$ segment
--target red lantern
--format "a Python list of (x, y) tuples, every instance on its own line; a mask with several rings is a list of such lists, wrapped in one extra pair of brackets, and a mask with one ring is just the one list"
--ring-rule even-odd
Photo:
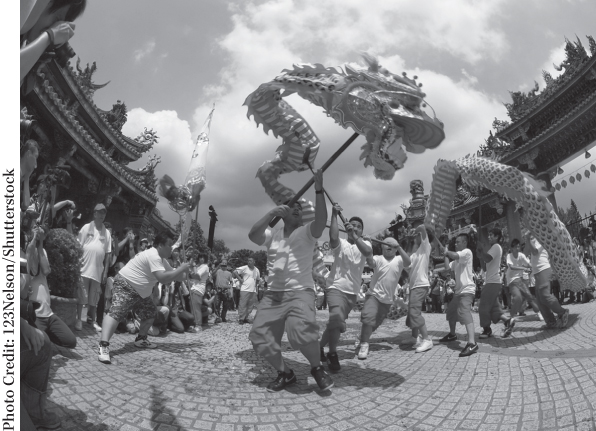
[(576, 174), (576, 178), (578, 182), (581, 182), (582, 178), (581, 174), (577, 173), (579, 174)]
[(586, 169), (584, 173), (585, 177), (588, 178), (590, 177), (590, 171)]
[(561, 190), (561, 185), (562, 184), (558, 183), (555, 185), (556, 190), (559, 191)]
[(563, 187), (564, 188), (568, 187), (567, 186), (567, 184), (566, 180), (563, 180), (561, 183), (561, 184)]
[(590, 167), (590, 170), (594, 173), (596, 173), (596, 165), (592, 164)]
[(575, 182), (575, 177), (571, 176), (570, 176), (569, 180), (571, 184), (574, 184)]

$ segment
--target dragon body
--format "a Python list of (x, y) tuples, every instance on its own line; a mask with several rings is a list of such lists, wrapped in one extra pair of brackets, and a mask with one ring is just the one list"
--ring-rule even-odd
[[(386, 180), (392, 179), (396, 171), (402, 168), (407, 158), (406, 152), (422, 153), (425, 149), (437, 147), (444, 138), (443, 125), (436, 117), (431, 118), (422, 110), (425, 95), (415, 80), (393, 74), (381, 66), (375, 58), (365, 54), (364, 58), (369, 68), (346, 65), (342, 68), (326, 67), (319, 64), (301, 64), (285, 70), (273, 80), (262, 85), (247, 97), (248, 117), (252, 116), (257, 125), (262, 124), (265, 133), (272, 131), (275, 137), (281, 137), (283, 142), (277, 150), (275, 158), (264, 162), (257, 174), (267, 193), (276, 204), (280, 204), (294, 197), (295, 192), (279, 182), (279, 177), (285, 173), (309, 169), (302, 159), (307, 148), (311, 148), (309, 161), (313, 166), (321, 143), (307, 121), (283, 98), (293, 93), (320, 107), (342, 127), (350, 128), (367, 138), (361, 157), (365, 166), (373, 166), (375, 177)], [(314, 209), (311, 203), (303, 200), (304, 222), (314, 219)]]
[(462, 180), (471, 187), (482, 187), (494, 191), (507, 198), (516, 202), (517, 206), (523, 209), (522, 220), (524, 224), (548, 252), (551, 265), (563, 289), (579, 291), (587, 287), (587, 270), (583, 263), (567, 229), (557, 216), (548, 198), (549, 192), (545, 190), (543, 185), (527, 174), (513, 167), (482, 157), (469, 156), (455, 161), (439, 160), (435, 168), (430, 196), (427, 206), (426, 225), (433, 226), (437, 232), (441, 232), (449, 215), (455, 193), (457, 177), (461, 175)]

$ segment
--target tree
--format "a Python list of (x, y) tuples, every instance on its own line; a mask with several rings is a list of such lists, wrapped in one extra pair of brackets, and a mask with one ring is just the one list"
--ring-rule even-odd
[(218, 258), (218, 259), (224, 255), (228, 255), (230, 253), (230, 249), (226, 246), (224, 241), (220, 239), (215, 239), (214, 242), (212, 253), (212, 255)]
[(558, 209), (561, 221), (564, 223), (569, 232), (571, 236), (575, 238), (579, 237), (580, 231), (582, 226), (580, 222), (582, 217), (579, 211), (575, 202), (571, 199), (570, 207), (566, 210), (560, 207)]
[[(191, 225), (188, 236), (184, 239), (184, 247), (186, 254), (186, 259), (192, 259), (196, 258), (199, 253), (209, 254), (210, 251), (208, 247), (205, 239), (204, 234), (200, 225), (196, 220), (191, 220)], [(175, 229), (178, 234), (180, 234), (181, 228), (180, 222), (176, 224)]]

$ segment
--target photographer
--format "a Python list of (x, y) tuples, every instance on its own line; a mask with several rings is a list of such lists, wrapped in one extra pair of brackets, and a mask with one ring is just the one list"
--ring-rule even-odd
[(22, 82), (28, 73), (49, 48), (54, 50), (63, 46), (69, 48), (66, 43), (74, 34), (75, 26), (72, 22), (82, 14), (86, 6), (86, 0), (21, 0), (21, 13), (20, 40), (21, 44), (20, 57), (20, 82)]

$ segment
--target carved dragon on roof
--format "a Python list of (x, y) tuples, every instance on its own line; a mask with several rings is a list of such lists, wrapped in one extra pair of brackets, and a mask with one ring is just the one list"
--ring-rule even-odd
[(148, 130), (145, 126), (143, 133), (142, 131), (134, 140), (139, 144), (143, 146), (142, 152), (152, 149), (155, 144), (158, 143), (158, 137), (156, 132), (152, 129)]
[(146, 164), (143, 168), (136, 170), (123, 165), (124, 170), (132, 175), (137, 179), (142, 182), (144, 186), (151, 190), (155, 190), (157, 183), (157, 178), (155, 175), (155, 168), (161, 161), (161, 157), (156, 155), (152, 155), (148, 160)]
[(80, 57), (77, 57), (76, 68), (77, 72), (75, 75), (75, 77), (80, 86), (89, 92), (92, 97), (94, 92), (99, 89), (103, 88), (111, 82), (109, 81), (103, 84), (97, 84), (93, 83), (92, 78), (97, 69), (96, 62), (93, 62), (90, 67), (88, 62), (85, 69), (81, 69), (80, 64)]

